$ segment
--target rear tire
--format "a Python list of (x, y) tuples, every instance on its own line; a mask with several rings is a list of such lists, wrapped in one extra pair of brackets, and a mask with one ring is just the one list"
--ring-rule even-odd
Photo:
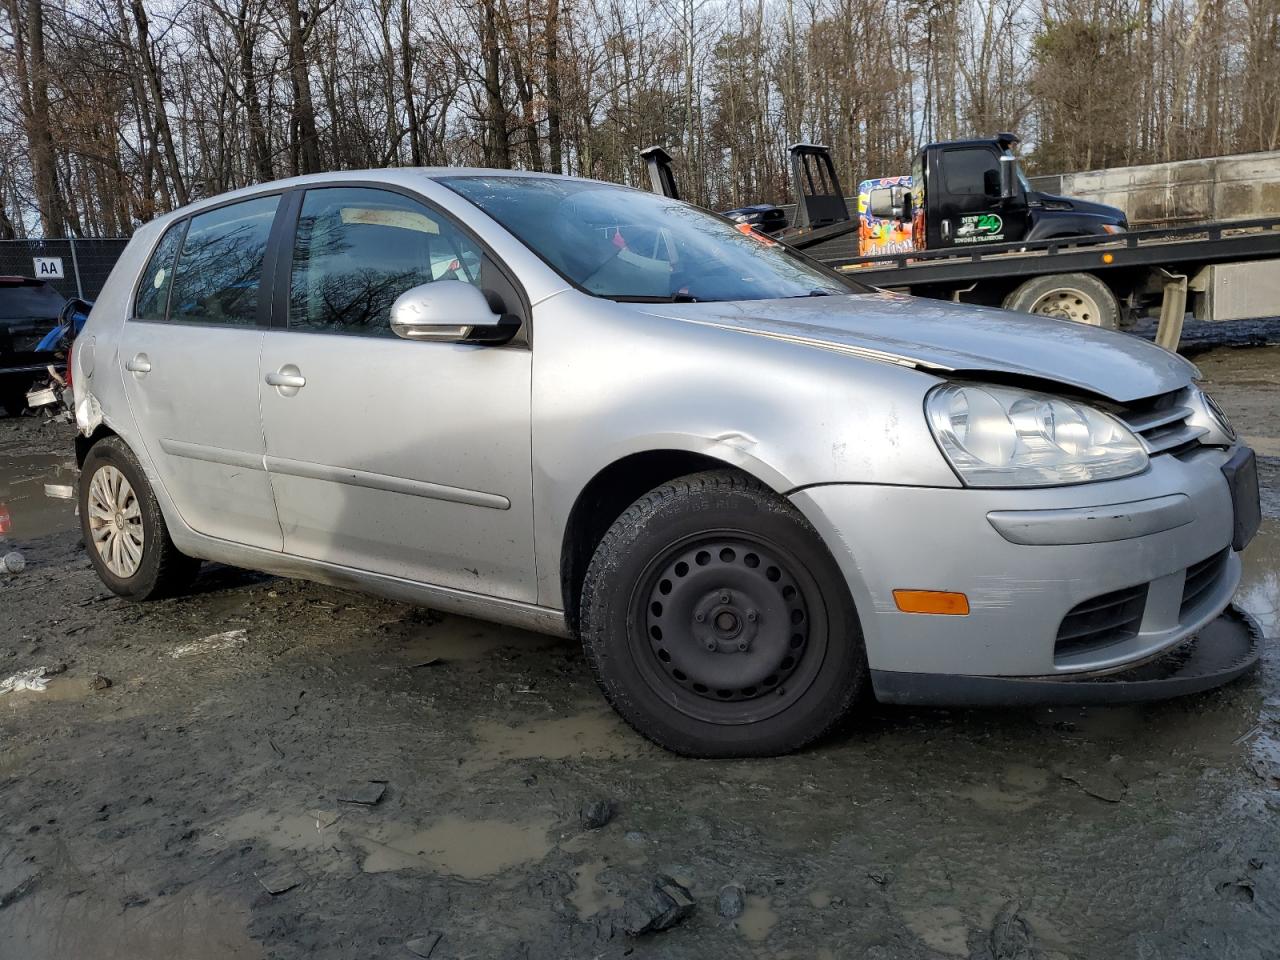
[(1116, 331), (1120, 324), (1120, 305), (1112, 291), (1097, 277), (1085, 272), (1036, 277), (1023, 283), (1004, 299), (1004, 309), (1070, 320)]
[(201, 561), (183, 555), (172, 542), (155, 494), (130, 448), (117, 437), (108, 437), (95, 444), (85, 457), (79, 480), (79, 512), (83, 538), (91, 563), (106, 586), (117, 595), (134, 600), (156, 599), (181, 593), (193, 582)]
[(638, 732), (669, 750), (687, 756), (724, 758), (779, 755), (802, 748), (826, 734), (848, 714), (867, 686), (867, 664), (858, 617), (844, 577), (816, 532), (793, 506), (755, 480), (732, 470), (698, 473), (667, 483), (642, 496), (612, 525), (595, 551), (582, 588), (581, 636), (591, 670), (609, 702)]

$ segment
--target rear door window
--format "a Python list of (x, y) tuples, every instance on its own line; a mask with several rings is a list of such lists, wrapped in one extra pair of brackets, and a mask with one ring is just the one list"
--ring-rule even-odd
[(390, 308), (399, 295), (416, 286), (442, 280), (460, 280), (480, 287), (483, 275), (493, 272), (481, 248), (443, 214), (392, 191), (360, 187), (310, 189), (304, 197), (295, 234), (291, 275), (288, 329), (352, 335), (391, 337)]
[(166, 318), (169, 290), (172, 283), (176, 257), (186, 226), (186, 220), (174, 224), (164, 233), (144, 271), (137, 292), (134, 314), (135, 319), (159, 321)]
[(192, 218), (178, 257), (169, 304), (169, 319), (174, 322), (251, 326), (257, 323), (264, 257), (279, 197), (266, 196), (224, 206)]

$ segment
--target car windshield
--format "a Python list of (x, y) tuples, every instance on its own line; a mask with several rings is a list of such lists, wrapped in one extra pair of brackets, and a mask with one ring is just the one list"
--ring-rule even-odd
[(798, 255), (785, 246), (689, 204), (637, 190), (595, 182), (546, 177), (462, 176), (441, 179), (442, 183), (469, 200), (521, 240), (571, 283), (591, 294), (620, 301), (728, 301), (804, 297), (864, 292), (864, 287)]

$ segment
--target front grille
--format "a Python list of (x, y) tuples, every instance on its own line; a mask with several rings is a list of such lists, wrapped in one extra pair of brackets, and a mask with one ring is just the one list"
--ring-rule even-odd
[(1061, 623), (1055, 644), (1055, 659), (1075, 655), (1129, 639), (1137, 635), (1144, 614), (1148, 592), (1148, 584), (1143, 584), (1094, 597), (1085, 601), (1070, 610)]
[(1150, 455), (1168, 452), (1178, 453), (1197, 444), (1202, 436), (1208, 432), (1207, 428), (1189, 425), (1187, 421), (1194, 411), (1187, 404), (1187, 390), (1181, 390), (1141, 402), (1123, 410), (1120, 414), (1121, 419), (1140, 437)]
[(1218, 581), (1225, 567), (1230, 552), (1229, 548), (1225, 548), (1217, 553), (1187, 568), (1185, 582), (1180, 609), (1180, 619), (1188, 613)]

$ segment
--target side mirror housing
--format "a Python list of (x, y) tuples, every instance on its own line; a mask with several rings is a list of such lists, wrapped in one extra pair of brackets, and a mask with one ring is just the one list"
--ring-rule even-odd
[(1000, 156), (999, 179), (1000, 198), (1005, 201), (1010, 201), (1016, 199), (1018, 195), (1017, 166), (1017, 160), (1012, 154), (1006, 153)]
[(405, 340), (446, 342), (495, 342), (509, 339), (516, 326), (493, 310), (486, 296), (478, 287), (460, 280), (439, 280), (414, 287), (401, 294), (392, 305), (390, 313), (391, 330)]

